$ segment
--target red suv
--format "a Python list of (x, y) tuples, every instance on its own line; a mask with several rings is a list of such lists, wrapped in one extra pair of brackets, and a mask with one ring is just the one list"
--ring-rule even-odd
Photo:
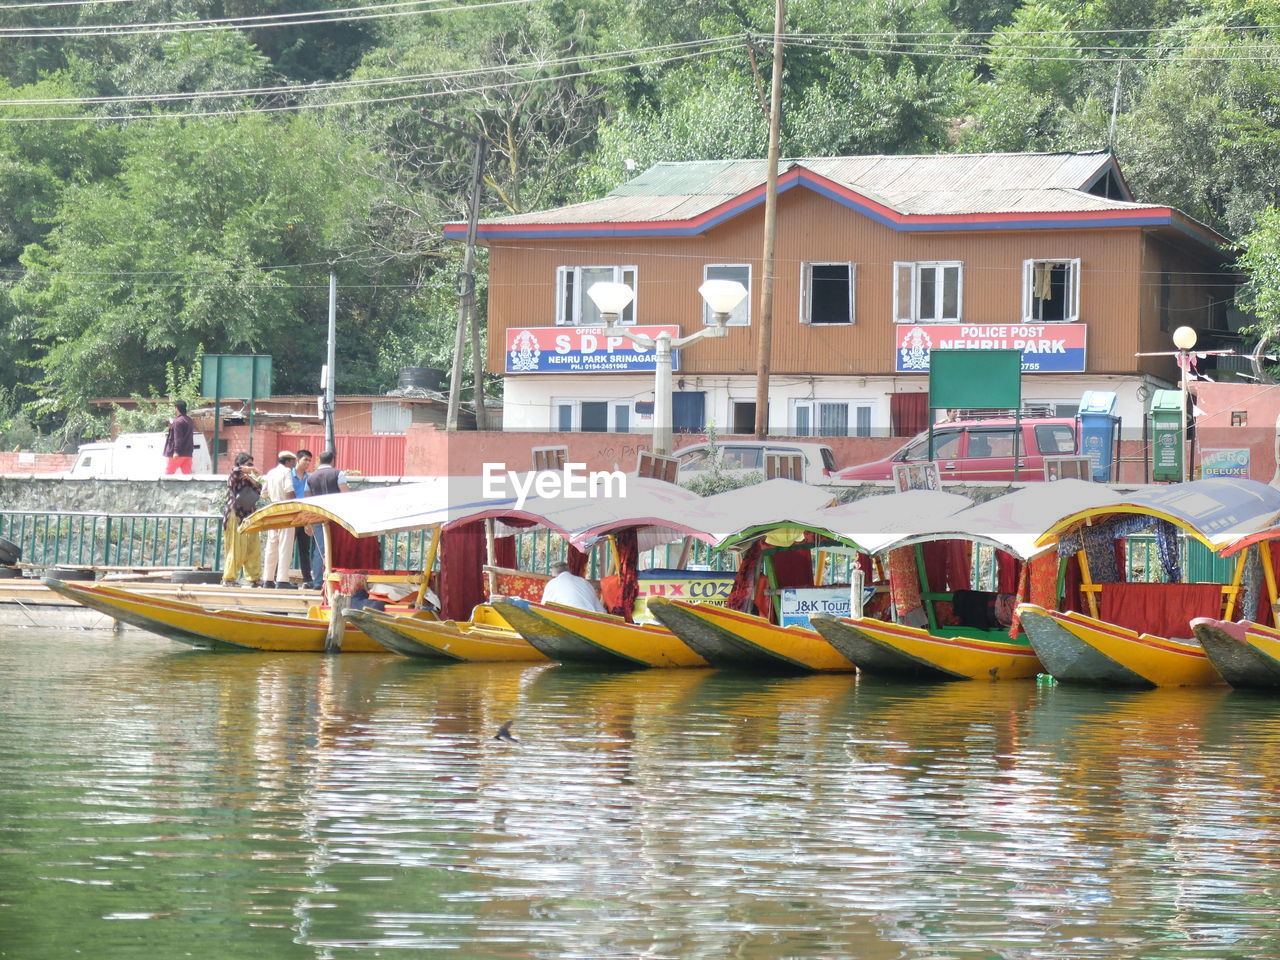
[[(1021, 422), (1021, 437), (1019, 442), (1017, 425), (1013, 417), (966, 421), (954, 421), (936, 425), (933, 432), (933, 459), (937, 462), (941, 480), (1014, 482), (1016, 466), (1017, 481), (1043, 481), (1045, 457), (1075, 456), (1078, 452), (1078, 422), (1070, 418), (1024, 418)], [(925, 431), (888, 458), (842, 469), (836, 473), (836, 479), (879, 480), (893, 479), (893, 464), (929, 460), (929, 436)]]

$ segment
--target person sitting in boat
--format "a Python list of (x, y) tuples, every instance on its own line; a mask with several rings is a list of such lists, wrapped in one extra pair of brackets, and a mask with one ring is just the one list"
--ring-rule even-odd
[(553, 603), (604, 614), (605, 610), (593, 586), (589, 580), (571, 573), (566, 562), (555, 562), (550, 567), (551, 579), (547, 582), (542, 595), (542, 603)]

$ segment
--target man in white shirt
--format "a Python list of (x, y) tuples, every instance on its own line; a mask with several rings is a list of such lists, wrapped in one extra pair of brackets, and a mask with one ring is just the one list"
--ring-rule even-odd
[[(294, 551), (294, 527), (267, 531), (263, 570), (265, 585), (283, 589), (294, 587), (290, 577)], [(263, 493), (272, 503), (295, 498), (293, 475), (296, 458), (294, 452), (283, 450), (278, 453), (278, 464), (265, 475), (263, 483)]]
[(570, 573), (567, 564), (562, 561), (551, 564), (550, 571), (553, 577), (546, 584), (542, 596), (542, 603), (554, 603), (599, 613), (606, 612), (593, 586), (587, 579)]

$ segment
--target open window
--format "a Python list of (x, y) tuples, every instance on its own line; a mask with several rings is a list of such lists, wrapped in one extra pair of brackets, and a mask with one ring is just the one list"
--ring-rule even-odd
[(1023, 323), (1079, 322), (1079, 285), (1080, 259), (1036, 260), (1023, 260)]
[[(600, 312), (586, 292), (597, 282), (617, 282), (626, 284), (635, 292), (637, 288), (637, 270), (635, 266), (559, 266), (557, 270), (557, 302), (556, 325), (598, 326), (604, 324)], [(620, 322), (628, 325), (635, 322), (636, 302), (634, 298), (621, 315)]]
[(926, 323), (959, 322), (961, 318), (963, 290), (962, 262), (897, 262), (894, 266), (894, 322), (910, 323), (917, 322)]
[(855, 288), (856, 264), (849, 262), (806, 262), (801, 264), (801, 322), (816, 325), (839, 324), (853, 324), (855, 315)]

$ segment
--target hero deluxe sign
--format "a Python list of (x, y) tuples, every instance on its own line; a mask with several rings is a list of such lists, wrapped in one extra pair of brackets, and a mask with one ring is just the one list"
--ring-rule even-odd
[(929, 355), (933, 349), (972, 350), (1019, 350), (1022, 354), (1022, 373), (1085, 372), (1086, 324), (901, 324), (897, 327), (896, 372), (929, 372)]
[[(538, 328), (508, 328), (506, 335), (505, 372), (514, 374), (535, 373), (577, 373), (653, 371), (655, 366), (654, 350), (638, 347), (626, 338), (602, 326), (558, 326)], [(629, 326), (629, 332), (653, 338), (666, 331), (674, 338), (680, 337), (680, 328), (676, 325), (659, 326)], [(672, 370), (679, 370), (679, 350), (672, 350)]]

